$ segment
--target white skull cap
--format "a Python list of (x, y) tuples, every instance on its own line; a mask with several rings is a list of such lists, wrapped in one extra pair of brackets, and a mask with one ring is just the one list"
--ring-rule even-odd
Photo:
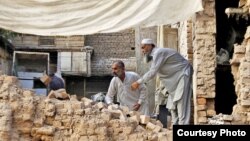
[(148, 38), (144, 39), (141, 41), (141, 44), (154, 44), (153, 40)]

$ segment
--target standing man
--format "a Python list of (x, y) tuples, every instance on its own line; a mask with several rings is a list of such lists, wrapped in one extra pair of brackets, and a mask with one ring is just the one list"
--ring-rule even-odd
[(135, 90), (141, 85), (156, 76), (157, 73), (162, 83), (165, 87), (169, 93), (167, 104), (167, 108), (170, 110), (172, 118), (172, 123), (175, 125), (179, 124), (180, 125), (189, 124), (190, 122), (191, 103), (192, 89), (192, 77), (193, 71), (192, 67), (188, 61), (184, 57), (174, 50), (169, 48), (160, 48), (156, 47), (152, 39), (143, 39), (141, 43), (142, 44), (141, 48), (145, 58), (147, 62), (152, 61), (150, 70), (146, 73), (138, 80), (131, 85), (132, 89)]
[(116, 94), (117, 98), (120, 103), (120, 105), (125, 106), (127, 106), (130, 110), (139, 111), (141, 114), (150, 116), (149, 115), (149, 106), (147, 96), (147, 92), (146, 88), (144, 84), (140, 85), (137, 90), (133, 91), (131, 88), (131, 84), (139, 79), (140, 77), (137, 73), (133, 72), (125, 71), (125, 66), (123, 62), (121, 61), (117, 61), (113, 63), (112, 67), (112, 71), (114, 76), (111, 81), (110, 84), (108, 91), (106, 95), (105, 100), (107, 104), (113, 103), (113, 99)]

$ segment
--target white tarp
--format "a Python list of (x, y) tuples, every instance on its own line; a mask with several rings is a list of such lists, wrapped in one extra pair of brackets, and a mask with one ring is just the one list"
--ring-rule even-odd
[(138, 26), (153, 26), (174, 23), (188, 19), (191, 16), (196, 12), (203, 10), (201, 0), (0, 0), (0, 28), (11, 30), (16, 32), (40, 35), (83, 35), (97, 33), (102, 33), (115, 32)]

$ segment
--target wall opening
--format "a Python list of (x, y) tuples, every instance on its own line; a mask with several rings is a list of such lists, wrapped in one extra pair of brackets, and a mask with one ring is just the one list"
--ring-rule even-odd
[(91, 96), (100, 92), (104, 93), (105, 94), (107, 93), (110, 82), (113, 77), (111, 76), (93, 76), (89, 77), (73, 76), (66, 76), (66, 89), (68, 93), (77, 95), (78, 99), (80, 99), (83, 97), (91, 98)]
[(236, 22), (234, 18), (230, 17), (225, 13), (225, 9), (229, 7), (233, 7), (237, 8), (239, 4), (239, 0), (216, 0), (215, 2), (216, 14), (216, 45), (217, 57), (216, 80), (216, 89), (215, 104), (215, 108), (216, 114), (222, 113), (225, 114), (230, 114), (232, 113), (232, 109), (236, 102), (237, 97), (235, 91), (234, 80), (233, 76), (231, 72), (231, 67), (229, 61), (233, 54), (233, 48), (235, 43), (239, 44), (243, 41), (245, 32), (247, 28), (243, 26), (239, 26), (240, 22)]

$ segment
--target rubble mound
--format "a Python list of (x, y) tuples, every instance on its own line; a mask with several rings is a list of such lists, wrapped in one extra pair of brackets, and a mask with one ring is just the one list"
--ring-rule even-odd
[(157, 120), (141, 115), (137, 112), (131, 111), (126, 107), (115, 105), (111, 105), (107, 106), (101, 102), (96, 103), (85, 97), (80, 100), (77, 99), (75, 95), (71, 96), (69, 100), (59, 100), (55, 98), (49, 99), (47, 97), (35, 95), (34, 91), (20, 88), (19, 83), (17, 78), (12, 76), (0, 75), (0, 136), (1, 141), (70, 141), (97, 141), (138, 140), (163, 141), (172, 140), (172, 131), (162, 128), (162, 124)]

